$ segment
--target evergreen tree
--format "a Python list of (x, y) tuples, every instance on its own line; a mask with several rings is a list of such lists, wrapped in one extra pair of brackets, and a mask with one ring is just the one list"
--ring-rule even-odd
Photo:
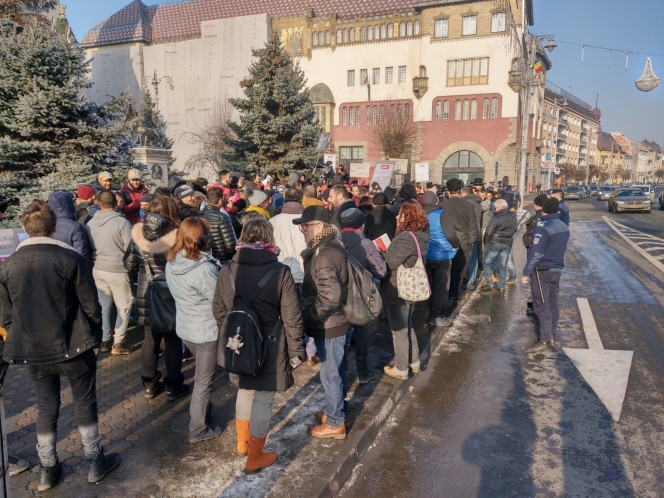
[(165, 132), (166, 124), (163, 118), (157, 109), (149, 91), (145, 90), (143, 94), (143, 100), (140, 109), (140, 126), (144, 129), (143, 134), (146, 146), (170, 149), (173, 147), (174, 141), (167, 136)]
[(318, 157), (316, 147), (322, 129), (315, 121), (315, 113), (303, 71), (286, 50), (281, 45), (277, 34), (263, 48), (251, 50), (256, 59), (249, 68), (249, 76), (240, 83), (247, 98), (241, 99), (230, 99), (230, 103), (239, 111), (239, 123), (228, 123), (236, 137), (224, 137), (230, 148), (224, 154), (230, 165), (243, 169), (257, 170), (263, 175), (271, 171), (283, 176), (295, 170), (302, 170), (309, 164), (315, 164)]
[[(137, 119), (126, 118), (131, 107), (129, 94), (123, 94), (101, 106), (85, 99), (87, 65), (84, 51), (65, 36), (58, 36), (49, 30), (22, 29), (12, 22), (0, 19), (0, 197), (10, 201), (7, 220), (15, 225), (23, 206), (35, 197), (45, 198), (52, 190), (72, 190), (91, 181), (98, 172), (106, 169), (127, 168), (131, 163), (128, 153), (135, 142), (134, 131)], [(120, 178), (121, 171), (114, 171)]]

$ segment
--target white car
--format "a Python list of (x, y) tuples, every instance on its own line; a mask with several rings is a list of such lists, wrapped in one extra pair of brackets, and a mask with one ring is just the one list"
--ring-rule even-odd
[(645, 194), (650, 198), (651, 202), (654, 202), (654, 195), (655, 195), (653, 187), (649, 185), (645, 185), (641, 184), (642, 185), (633, 185), (630, 187), (635, 188), (639, 188), (644, 191)]

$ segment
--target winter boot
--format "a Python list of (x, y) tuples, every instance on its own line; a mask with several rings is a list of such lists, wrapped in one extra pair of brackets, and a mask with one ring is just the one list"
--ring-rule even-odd
[(183, 384), (184, 380), (184, 376), (180, 374), (179, 378), (175, 380), (171, 380), (167, 376), (164, 382), (167, 392), (167, 400), (170, 402), (178, 401), (177, 400), (186, 396), (189, 392), (189, 386)]
[(62, 464), (58, 459), (53, 467), (44, 467), (40, 465), (38, 479), (37, 490), (41, 492), (51, 489), (58, 484), (62, 476), (63, 469)]
[(249, 434), (248, 449), (248, 455), (245, 467), (245, 474), (252, 474), (257, 472), (264, 468), (268, 467), (275, 463), (277, 459), (277, 453), (273, 452), (264, 453), (263, 451), (266, 441), (266, 437), (259, 438)]
[(105, 455), (103, 449), (102, 450), (95, 459), (88, 459), (90, 466), (89, 465), (88, 482), (91, 483), (99, 483), (109, 473), (117, 468), (121, 462), (120, 456), (116, 453), (110, 453), (109, 455)]
[(246, 456), (248, 450), (249, 430), (250, 420), (240, 420), (236, 418), (235, 420), (237, 436), (237, 454), (241, 456)]
[(154, 398), (161, 393), (164, 389), (164, 385), (160, 381), (161, 373), (157, 372), (155, 376), (152, 378), (141, 376), (141, 378), (145, 391), (145, 398), (149, 400)]

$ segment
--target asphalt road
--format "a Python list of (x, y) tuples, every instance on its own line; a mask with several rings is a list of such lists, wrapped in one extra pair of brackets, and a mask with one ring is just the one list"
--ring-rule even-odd
[[(529, 289), (519, 284), (510, 286), (505, 296), (474, 296), (443, 340), (428, 366), (392, 416), (342, 492), (343, 497), (532, 497), (664, 497), (664, 274), (652, 261), (664, 263), (664, 211), (615, 215), (607, 212), (606, 203), (589, 200), (570, 202), (572, 235), (561, 284), (561, 320), (558, 341), (565, 348), (589, 349), (591, 327), (586, 313), (584, 324), (576, 298), (587, 298), (604, 350), (634, 351), (619, 422), (615, 419), (560, 346), (553, 354), (529, 355), (525, 349), (534, 341), (536, 322), (524, 314)], [(620, 371), (610, 368), (597, 381), (605, 384), (604, 398), (621, 401)], [(523, 267), (525, 250), (517, 241), (516, 258), (518, 269)], [(634, 247), (641, 248), (654, 259), (649, 260)], [(603, 217), (620, 224), (610, 226)], [(630, 245), (617, 231), (635, 243)]]

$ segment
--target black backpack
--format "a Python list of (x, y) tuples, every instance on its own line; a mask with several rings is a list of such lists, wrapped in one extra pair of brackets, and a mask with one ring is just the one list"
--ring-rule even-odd
[(267, 360), (269, 345), (269, 341), (274, 341), (279, 330), (283, 326), (280, 318), (268, 338), (262, 329), (259, 318), (252, 307), (252, 303), (261, 290), (273, 276), (281, 270), (282, 266), (277, 265), (265, 274), (249, 296), (242, 296), (236, 293), (235, 278), (229, 261), (228, 266), (231, 285), (235, 294), (233, 307), (228, 311), (221, 327), (218, 354), (218, 364), (231, 373), (240, 375), (255, 376), (259, 375)]

